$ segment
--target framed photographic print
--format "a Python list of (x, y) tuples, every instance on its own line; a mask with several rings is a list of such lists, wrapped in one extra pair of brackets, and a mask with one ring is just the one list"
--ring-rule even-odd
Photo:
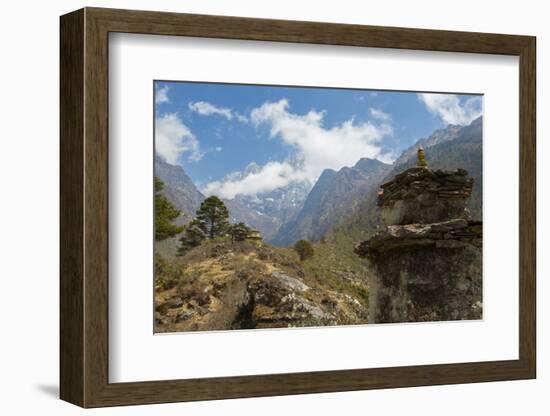
[(61, 399), (87, 407), (311, 393), (535, 378), (536, 372), (535, 285), (535, 37), (89, 8), (61, 16)]

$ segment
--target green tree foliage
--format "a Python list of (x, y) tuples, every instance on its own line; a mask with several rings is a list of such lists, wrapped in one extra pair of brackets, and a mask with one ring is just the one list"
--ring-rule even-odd
[(227, 232), (231, 237), (232, 242), (236, 241), (242, 241), (246, 240), (249, 236), (251, 229), (244, 224), (243, 222), (238, 222), (240, 223), (234, 224), (229, 226)]
[(301, 261), (303, 261), (314, 256), (314, 251), (313, 247), (310, 242), (309, 242), (305, 240), (300, 240), (295, 243), (293, 247), (296, 252), (297, 252), (299, 256)]
[(205, 234), (198, 219), (194, 219), (185, 226), (184, 232), (182, 236), (179, 240), (180, 244), (178, 248), (178, 255), (182, 256), (189, 250), (200, 245), (205, 238)]
[(163, 182), (157, 177), (155, 177), (154, 189), (155, 191), (155, 239), (158, 241), (166, 239), (180, 233), (183, 229), (183, 227), (173, 224), (172, 221), (176, 219), (180, 215), (180, 211), (175, 208), (174, 206), (162, 193), (164, 186)]
[(229, 212), (224, 203), (217, 196), (210, 196), (203, 201), (196, 213), (200, 228), (207, 237), (211, 239), (226, 235), (229, 225), (228, 218), (229, 220)]

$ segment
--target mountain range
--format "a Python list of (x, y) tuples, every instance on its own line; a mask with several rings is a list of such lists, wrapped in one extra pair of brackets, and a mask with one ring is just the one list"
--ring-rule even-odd
[(275, 245), (286, 246), (300, 239), (306, 239), (312, 241), (317, 241), (335, 226), (354, 213), (363, 199), (371, 192), (375, 190), (382, 179), (392, 166), (374, 159), (362, 158), (352, 167), (345, 167), (337, 171), (330, 169), (324, 170), (308, 195), (303, 207), (295, 218), (283, 225), (275, 236), (270, 242)]
[[(428, 166), (433, 169), (452, 170), (460, 168), (467, 170), (469, 175), (475, 180), (471, 196), (468, 203), (468, 207), (474, 220), (482, 220), (482, 136), (483, 118), (479, 117), (466, 126), (449, 125), (445, 128), (435, 131), (430, 137), (421, 139), (404, 151), (391, 167), (384, 178), (380, 181), (378, 185), (388, 181), (401, 172), (417, 164), (417, 150), (421, 145), (425, 150)], [(336, 227), (331, 232), (339, 232), (356, 240), (368, 239), (375, 231), (379, 224), (379, 212), (376, 205), (378, 187), (365, 197), (356, 211), (344, 221), (341, 227)]]
[[(279, 189), (252, 198), (240, 196), (230, 200), (223, 199), (230, 212), (232, 222), (243, 222), (261, 231), (266, 240), (272, 238), (286, 218), (290, 218), (301, 208), (310, 188), (301, 188), (295, 186), (285, 189)], [(155, 176), (159, 177), (164, 184), (163, 194), (181, 211), (181, 215), (176, 219), (175, 223), (184, 224), (194, 217), (197, 210), (205, 197), (198, 189), (182, 167), (178, 165), (171, 165), (159, 156), (155, 156)]]
[(474, 180), (473, 192), (468, 204), (473, 220), (482, 220), (482, 166), (483, 160), (482, 153), (483, 117), (479, 117), (466, 126), (449, 125), (447, 128), (438, 130), (428, 138), (420, 140), (414, 145), (405, 150), (399, 158), (394, 162), (394, 166), (386, 179), (390, 179), (398, 173), (416, 164), (416, 150), (422, 145), (426, 151), (426, 157), (429, 167), (433, 169), (452, 170), (460, 168), (465, 169)]
[[(402, 152), (393, 164), (386, 164), (374, 159), (362, 158), (352, 167), (344, 167), (338, 171), (325, 169), (313, 186), (309, 183), (296, 183), (254, 196), (237, 195), (234, 199), (224, 200), (231, 213), (233, 221), (242, 221), (261, 231), (266, 242), (281, 246), (289, 245), (300, 239), (317, 241), (335, 231), (344, 229), (355, 236), (362, 237), (372, 232), (378, 224), (378, 211), (376, 207), (376, 196), (380, 185), (402, 171), (416, 164), (416, 151), (420, 145), (425, 149), (429, 167), (435, 169), (466, 169), (474, 179), (474, 187), (469, 206), (473, 219), (481, 219), (482, 173), (482, 116), (467, 126), (450, 125), (417, 142)], [(179, 224), (187, 222), (194, 214), (204, 197), (181, 167), (170, 165), (157, 156), (155, 162), (155, 173), (165, 184), (165, 194), (184, 215), (178, 219)]]
[(193, 182), (181, 166), (177, 166), (169, 164), (157, 154), (155, 157), (154, 174), (161, 179), (164, 184), (163, 194), (181, 211), (181, 215), (177, 218), (176, 223), (181, 224), (188, 222), (192, 218), (204, 199), (204, 195), (198, 190)]

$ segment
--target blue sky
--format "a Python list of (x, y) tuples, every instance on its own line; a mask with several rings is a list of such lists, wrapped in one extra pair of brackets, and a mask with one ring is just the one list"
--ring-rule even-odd
[(205, 83), (167, 82), (156, 81), (154, 85), (155, 101), (155, 151), (169, 163), (182, 166), (203, 193), (232, 198), (238, 194), (254, 194), (268, 191), (292, 182), (307, 181), (314, 182), (324, 168), (338, 169), (355, 164), (362, 157), (372, 157), (390, 163), (405, 149), (421, 138), (431, 135), (433, 131), (449, 124), (468, 124), (482, 112), (482, 97), (477, 95), (425, 94), (384, 91)]

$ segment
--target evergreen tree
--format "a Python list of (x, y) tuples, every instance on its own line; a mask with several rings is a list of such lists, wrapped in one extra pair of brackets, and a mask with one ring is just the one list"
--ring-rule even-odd
[(293, 248), (298, 254), (300, 258), (300, 261), (303, 261), (314, 256), (314, 251), (313, 247), (310, 242), (309, 242), (305, 240), (300, 240), (295, 243)]
[(154, 189), (155, 191), (155, 239), (158, 241), (174, 236), (182, 231), (184, 228), (171, 223), (180, 215), (180, 211), (174, 207), (174, 206), (162, 193), (164, 186), (163, 182), (157, 177), (155, 177)]
[(184, 232), (182, 236), (179, 241), (180, 245), (178, 248), (178, 255), (183, 256), (189, 249), (199, 246), (204, 239), (205, 235), (201, 227), (200, 220), (195, 219), (188, 223), (185, 227)]
[(243, 241), (247, 239), (251, 230), (250, 228), (246, 226), (243, 222), (238, 222), (240, 223), (234, 224), (229, 226), (228, 231), (228, 233), (231, 237), (232, 242), (236, 241)]
[(229, 217), (229, 213), (224, 203), (217, 196), (210, 196), (203, 201), (196, 213), (197, 215), (196, 219), (199, 221), (201, 229), (206, 236), (211, 239), (226, 235), (229, 225), (228, 219)]

